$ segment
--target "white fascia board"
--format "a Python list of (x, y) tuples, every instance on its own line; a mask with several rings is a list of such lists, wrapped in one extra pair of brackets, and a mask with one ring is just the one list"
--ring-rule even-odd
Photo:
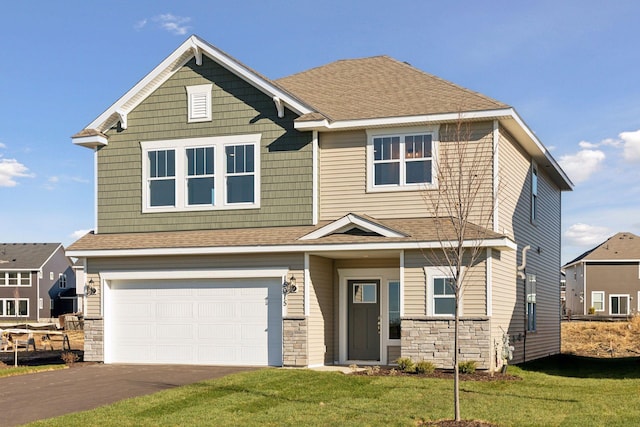
[[(341, 244), (320, 244), (298, 245), (264, 246), (203, 247), (197, 248), (160, 248), (138, 249), (108, 250), (77, 250), (67, 251), (68, 256), (80, 258), (142, 256), (169, 256), (202, 255), (241, 254), (288, 253), (344, 251), (421, 249), (437, 249), (443, 246), (454, 247), (458, 242), (425, 242), (413, 241), (411, 242), (365, 243)], [(514, 242), (507, 238), (499, 238), (479, 241), (471, 240), (463, 242), (464, 247), (481, 247), (486, 248), (490, 247), (499, 250), (516, 250), (517, 246)]]
[(258, 268), (254, 269), (250, 268), (242, 269), (203, 269), (181, 270), (174, 269), (168, 270), (159, 269), (151, 270), (106, 271), (100, 271), (100, 277), (104, 280), (151, 280), (174, 279), (221, 279), (279, 277), (288, 274), (289, 267), (275, 267), (273, 268)]
[(397, 238), (406, 237), (406, 235), (372, 222), (353, 214), (349, 214), (308, 234), (300, 238), (299, 240), (312, 240), (327, 236), (351, 224), (355, 225), (366, 230), (377, 233), (385, 237), (393, 237)]
[(569, 268), (582, 263), (586, 265), (590, 263), (640, 263), (640, 259), (593, 259), (589, 260), (583, 259), (579, 260), (569, 264), (564, 265), (561, 269)]
[[(40, 269), (44, 268), (49, 262), (57, 252), (59, 249), (63, 247), (63, 245), (62, 244), (58, 244), (60, 245), (56, 246), (55, 250), (52, 251), (48, 257), (40, 267)], [(64, 253), (64, 249), (63, 251), (63, 255), (65, 255)]]
[(438, 122), (460, 120), (464, 120), (493, 119), (499, 117), (510, 116), (513, 109), (488, 110), (480, 111), (462, 112), (412, 116), (363, 119), (336, 121), (330, 123), (326, 120), (308, 121), (294, 123), (297, 130), (322, 130), (327, 131), (381, 127), (411, 125), (418, 123)]
[(525, 133), (530, 140), (535, 144), (537, 149), (540, 151), (558, 173), (565, 182), (568, 188), (573, 189), (574, 185), (570, 178), (569, 178), (556, 161), (551, 154), (519, 115), (513, 108), (510, 108), (511, 112), (510, 116)]
[[(151, 93), (164, 83), (192, 58), (203, 53), (208, 57), (271, 97), (277, 97), (296, 113), (301, 115), (313, 112), (313, 110), (289, 94), (285, 92), (223, 52), (198, 37), (193, 35), (184, 42), (171, 54), (97, 118), (86, 127), (90, 129), (107, 130), (103, 128), (113, 125), (107, 122), (116, 112), (118, 117), (125, 115), (139, 105), (147, 97), (142, 97), (129, 106), (128, 103), (144, 89), (148, 89), (147, 93)], [(184, 56), (186, 56), (178, 64), (174, 64)]]

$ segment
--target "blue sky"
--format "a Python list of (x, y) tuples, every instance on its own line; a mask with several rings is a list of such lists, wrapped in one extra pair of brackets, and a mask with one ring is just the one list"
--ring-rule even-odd
[(61, 242), (67, 246), (94, 224), (93, 156), (90, 150), (72, 145), (70, 136), (85, 127), (192, 34), (198, 35), (269, 78), (278, 78), (339, 59), (385, 54), (513, 106), (577, 184), (574, 193), (563, 193), (563, 263), (621, 230), (640, 234), (640, 59), (638, 20), (640, 3), (628, 1), (547, 1), (525, 2), (501, 1), (290, 1), (108, 1), (26, 1), (5, 3), (0, 19), (0, 242)]

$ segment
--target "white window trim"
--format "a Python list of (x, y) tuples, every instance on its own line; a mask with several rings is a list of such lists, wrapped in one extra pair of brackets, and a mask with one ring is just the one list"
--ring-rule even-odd
[[(435, 189), (438, 185), (437, 163), (439, 140), (439, 125), (431, 125), (433, 126), (407, 127), (380, 129), (369, 129), (366, 131), (367, 135), (366, 160), (367, 164), (367, 192), (385, 192), (408, 191), (418, 191), (426, 189)], [(406, 176), (406, 162), (404, 158), (404, 136), (415, 135), (422, 135), (429, 134), (432, 136), (432, 183), (422, 183), (408, 184), (404, 183)], [(374, 149), (373, 144), (374, 138), (386, 136), (401, 136), (400, 147), (400, 184), (396, 185), (374, 185), (375, 172), (374, 163)]]
[[(15, 270), (17, 271), (0, 271), (0, 275), (2, 278), (2, 283), (0, 283), (0, 287), (32, 287), (31, 271), (21, 271)], [(9, 273), (17, 273), (17, 284), (9, 284)], [(22, 280), (24, 276), (25, 273), (28, 280), (28, 284), (23, 285)]]
[[(610, 294), (609, 297), (609, 315), (614, 316), (624, 316), (629, 315), (630, 311), (630, 304), (631, 300), (629, 294)], [(628, 298), (627, 299), (627, 312), (625, 313), (612, 313), (612, 298), (614, 298), (615, 297), (619, 298), (624, 297)]]
[(68, 284), (67, 283), (67, 279), (66, 274), (62, 273), (59, 273), (58, 283), (58, 287), (61, 289), (66, 289)]
[[(6, 317), (10, 318), (21, 317), (29, 317), (30, 313), (30, 306), (28, 298), (0, 298), (0, 305), (2, 305), (2, 313), (0, 317)], [(7, 309), (6, 305), (7, 301), (14, 301), (15, 305), (16, 313), (18, 312), (19, 304), (20, 301), (26, 301), (27, 305), (27, 314), (25, 315), (14, 314), (12, 315), (7, 314)]]
[[(378, 298), (379, 286), (377, 282), (368, 282), (364, 281), (362, 282), (354, 283), (354, 285), (360, 285), (367, 287), (369, 286), (373, 286), (375, 290), (374, 291), (374, 300), (372, 301), (357, 301), (356, 299), (355, 290), (355, 286), (354, 286), (353, 290), (352, 299), (353, 304), (378, 304)], [(364, 298), (364, 294), (363, 292), (363, 296)]]
[(599, 312), (604, 312), (605, 310), (605, 306), (606, 302), (605, 297), (605, 292), (603, 291), (592, 291), (591, 294), (591, 306), (595, 308), (594, 301), (594, 295), (599, 294), (602, 296), (602, 309), (600, 310), (597, 309), (594, 311)]
[[(142, 213), (187, 211), (198, 211), (244, 209), (256, 209), (260, 207), (260, 148), (261, 134), (241, 135), (170, 140), (141, 141), (142, 155)], [(225, 147), (233, 145), (254, 145), (254, 203), (227, 203), (225, 195), (226, 191), (226, 160)], [(187, 182), (187, 171), (186, 148), (214, 147), (215, 155), (215, 205), (188, 205)], [(148, 152), (157, 150), (175, 150), (175, 185), (176, 193), (174, 206), (163, 206), (153, 207), (149, 205), (148, 165)]]
[[(532, 224), (536, 223), (539, 217), (539, 197), (538, 193), (539, 185), (539, 169), (535, 161), (532, 160), (531, 165), (531, 172), (530, 205), (530, 220)], [(534, 189), (534, 179), (535, 181), (535, 192)]]
[[(445, 266), (439, 266), (429, 267), (425, 266), (424, 269), (426, 284), (426, 315), (430, 317), (447, 317), (454, 318), (454, 315), (442, 314), (435, 314), (435, 301), (436, 299), (434, 293), (434, 279), (439, 278), (452, 278), (452, 273), (449, 267)], [(463, 295), (461, 294), (458, 303), (459, 316), (463, 316)]]
[[(211, 103), (212, 95), (212, 84), (205, 84), (186, 87), (187, 94), (188, 114), (188, 123), (212, 121), (212, 107)], [(193, 110), (193, 96), (205, 96), (206, 108), (205, 114), (196, 116)]]
[[(386, 281), (386, 286), (380, 291), (384, 290), (386, 293), (386, 298), (383, 299), (385, 303), (383, 309), (385, 320), (383, 323), (384, 325), (386, 341), (388, 346), (397, 345), (401, 345), (401, 338), (393, 338), (393, 339), (389, 337), (390, 327), (390, 299), (389, 295), (390, 289), (390, 285), (392, 282), (398, 284), (399, 296), (399, 306), (402, 299), (402, 293), (401, 280), (396, 280), (390, 279)], [(400, 315), (400, 319), (402, 319), (402, 312), (401, 307), (399, 307)]]

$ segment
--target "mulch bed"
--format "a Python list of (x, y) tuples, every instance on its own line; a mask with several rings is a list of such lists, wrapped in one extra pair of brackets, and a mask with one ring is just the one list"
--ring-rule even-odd
[[(381, 367), (379, 370), (374, 368), (361, 370), (351, 373), (351, 375), (364, 376), (408, 376), (422, 378), (428, 378), (449, 379), (453, 380), (454, 374), (453, 370), (442, 370), (438, 369), (431, 373), (426, 374), (408, 373), (403, 372), (396, 369), (385, 367)], [(522, 378), (517, 376), (498, 372), (490, 373), (486, 371), (477, 371), (471, 374), (460, 373), (458, 378), (462, 381), (481, 381), (485, 382), (494, 381), (518, 381)]]

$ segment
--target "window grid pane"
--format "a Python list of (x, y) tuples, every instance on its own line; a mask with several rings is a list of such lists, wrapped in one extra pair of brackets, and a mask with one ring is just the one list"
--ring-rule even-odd
[(255, 188), (254, 163), (254, 145), (235, 145), (225, 147), (227, 175), (226, 182), (226, 199), (227, 203), (253, 203), (255, 199)]
[(400, 289), (399, 282), (389, 282), (389, 339), (400, 339), (401, 337), (400, 303)]

